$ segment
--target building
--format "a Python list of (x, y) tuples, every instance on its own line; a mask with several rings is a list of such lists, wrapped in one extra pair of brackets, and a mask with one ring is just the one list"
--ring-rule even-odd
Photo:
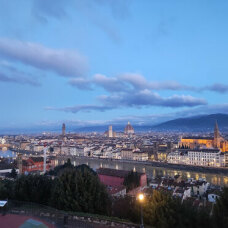
[(140, 161), (148, 161), (148, 153), (143, 151), (134, 151), (133, 154), (133, 160)]
[[(124, 181), (127, 176), (130, 172), (131, 171), (120, 170), (104, 168), (99, 168), (97, 171), (99, 178), (102, 183), (107, 186), (123, 186)], [(140, 177), (140, 187), (144, 187), (147, 186), (147, 177), (145, 173), (139, 173)]]
[(172, 152), (168, 155), (168, 163), (179, 164), (193, 165), (200, 166), (221, 167), (225, 167), (225, 154), (223, 153), (218, 149), (196, 149), (192, 150), (190, 149), (188, 150), (179, 150)]
[(189, 164), (189, 162), (188, 151), (184, 150), (186, 151), (180, 150), (179, 150), (169, 153), (167, 159), (168, 163), (179, 164)]
[(130, 134), (134, 134), (134, 129), (131, 125), (129, 121), (124, 130), (125, 135), (126, 134), (129, 135)]
[(107, 137), (111, 137), (109, 138), (116, 137), (116, 132), (113, 131), (112, 126), (111, 124), (108, 129), (108, 131), (107, 131), (103, 134)]
[[(43, 172), (44, 166), (44, 158), (42, 157), (31, 157), (25, 160), (22, 160), (22, 173), (29, 172)], [(54, 167), (54, 160), (47, 160), (46, 165), (46, 169), (47, 171)]]
[(181, 138), (181, 140), (179, 144), (180, 147), (187, 147), (191, 149), (194, 149), (198, 147), (215, 148), (217, 148), (224, 152), (228, 151), (228, 141), (226, 140), (220, 135), (218, 125), (216, 120), (214, 130), (214, 137), (185, 137)]
[(108, 137), (113, 137), (113, 133), (112, 126), (109, 126), (108, 133)]
[(66, 127), (64, 122), (62, 125), (62, 136), (65, 136), (66, 132)]
[(194, 150), (188, 151), (189, 163), (191, 165), (205, 166), (220, 167), (224, 167), (225, 165), (225, 157), (223, 153), (218, 149), (203, 149), (199, 150)]
[(108, 193), (113, 197), (124, 197), (126, 194), (126, 187), (124, 186), (107, 186)]
[(133, 149), (132, 149), (125, 148), (121, 150), (121, 158), (123, 159), (132, 160), (133, 158)]

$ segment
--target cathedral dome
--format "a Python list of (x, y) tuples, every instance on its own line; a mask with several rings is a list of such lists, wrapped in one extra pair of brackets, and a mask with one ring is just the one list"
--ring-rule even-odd
[(130, 123), (129, 121), (125, 128), (124, 133), (127, 134), (134, 134), (134, 129)]

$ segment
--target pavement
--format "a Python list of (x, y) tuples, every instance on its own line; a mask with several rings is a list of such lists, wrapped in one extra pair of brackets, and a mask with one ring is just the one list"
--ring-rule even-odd
[(55, 226), (40, 219), (29, 216), (25, 216), (12, 214), (8, 214), (4, 215), (0, 215), (0, 227), (3, 228), (56, 228)]

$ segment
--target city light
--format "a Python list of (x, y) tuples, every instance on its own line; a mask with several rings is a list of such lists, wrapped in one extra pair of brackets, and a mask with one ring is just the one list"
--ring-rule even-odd
[(139, 201), (142, 202), (144, 201), (144, 194), (142, 193), (141, 192), (138, 196)]

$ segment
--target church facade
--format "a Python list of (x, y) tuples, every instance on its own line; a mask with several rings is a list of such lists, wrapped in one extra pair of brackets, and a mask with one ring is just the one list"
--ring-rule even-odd
[(214, 137), (182, 137), (180, 142), (179, 145), (181, 147), (186, 147), (192, 149), (194, 149), (198, 147), (215, 148), (216, 148), (224, 152), (228, 151), (228, 141), (226, 140), (220, 135), (218, 125), (216, 121), (214, 129)]

